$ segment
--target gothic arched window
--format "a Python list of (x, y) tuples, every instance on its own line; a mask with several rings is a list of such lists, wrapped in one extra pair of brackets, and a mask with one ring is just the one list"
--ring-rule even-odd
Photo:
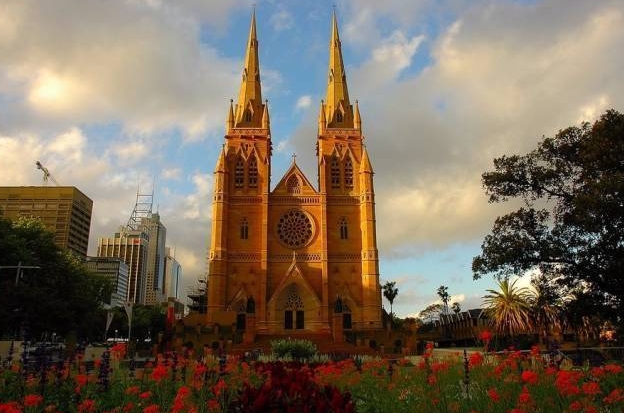
[(338, 112), (337, 110), (336, 117), (336, 121), (339, 123), (343, 122), (343, 113), (339, 110)]
[(298, 194), (301, 192), (301, 188), (299, 180), (296, 175), (292, 175), (287, 181), (286, 185), (288, 193), (294, 194)]
[(340, 221), (340, 239), (344, 240), (348, 239), (348, 228), (347, 221), (345, 217), (342, 217)]
[(235, 188), (243, 188), (244, 186), (244, 174), (245, 170), (243, 158), (239, 157), (236, 162), (235, 167), (235, 174), (234, 180)]
[(333, 156), (331, 160), (330, 167), (331, 188), (340, 188), (340, 163), (337, 157)]
[(348, 156), (344, 164), (344, 173), (345, 187), (348, 188), (353, 188), (353, 165), (351, 160)]
[(240, 227), (240, 238), (245, 240), (248, 239), (249, 233), (248, 223), (246, 218), (244, 218), (241, 220)]
[(249, 161), (248, 174), (248, 186), (251, 188), (255, 188), (257, 187), (258, 179), (258, 172), (257, 161), (255, 157), (256, 156), (252, 156), (250, 163)]
[(252, 114), (250, 110), (248, 108), (244, 113), (244, 120), (247, 122), (251, 122), (252, 120)]

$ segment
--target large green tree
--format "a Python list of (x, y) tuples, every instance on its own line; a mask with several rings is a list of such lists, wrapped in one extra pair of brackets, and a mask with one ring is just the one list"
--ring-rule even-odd
[[(52, 233), (47, 232), (43, 224), (37, 219), (22, 219), (12, 222), (0, 218), (0, 266), (5, 268), (0, 269), (0, 336), (18, 336), (25, 333), (29, 339), (40, 339), (45, 333), (66, 336), (70, 333), (76, 334), (81, 338), (90, 338), (96, 331), (96, 326), (104, 325), (105, 320), (101, 307), (102, 300), (110, 290), (109, 280), (90, 273), (83, 264), (70, 254), (61, 250), (55, 245)], [(19, 264), (33, 268), (22, 269), (16, 283), (17, 268), (8, 268)]]
[(499, 279), (515, 275), (536, 271), (551, 279), (556, 278), (568, 286), (597, 292), (603, 302), (618, 309), (614, 314), (624, 314), (624, 198), (624, 115), (610, 109), (592, 125), (586, 123), (559, 131), (554, 137), (544, 138), (536, 149), (525, 155), (503, 156), (494, 160), (494, 171), (483, 173), (482, 181), (491, 202), (500, 202), (515, 198), (523, 202), (520, 208), (496, 219), (492, 231), (483, 241), (481, 254), (473, 259), (472, 267), (475, 280), (487, 274), (493, 274)]

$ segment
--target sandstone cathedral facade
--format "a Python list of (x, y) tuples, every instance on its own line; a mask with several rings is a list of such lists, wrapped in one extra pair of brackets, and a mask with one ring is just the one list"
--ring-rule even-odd
[(334, 13), (329, 50), (329, 67), (326, 97), (320, 106), (317, 139), (318, 188), (314, 186), (297, 165), (295, 159), (276, 186), (271, 190), (271, 163), (272, 147), (268, 104), (262, 98), (255, 14), (252, 18), (238, 101), (230, 103), (223, 146), (215, 168), (211, 239), (208, 255), (207, 323), (217, 323), (221, 319), (236, 319), (236, 328), (244, 331), (246, 341), (252, 342), (257, 334), (292, 335), (297, 333), (332, 334), (337, 341), (345, 331), (362, 332), (381, 329), (382, 310), (376, 230), (373, 170), (364, 142), (358, 105), (350, 103), (336, 17)]

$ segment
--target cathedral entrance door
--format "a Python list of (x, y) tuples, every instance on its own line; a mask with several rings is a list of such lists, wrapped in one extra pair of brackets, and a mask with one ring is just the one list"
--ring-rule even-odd
[(287, 310), (286, 312), (285, 310), (284, 327), (285, 329), (289, 330), (293, 329), (293, 311), (289, 310)]

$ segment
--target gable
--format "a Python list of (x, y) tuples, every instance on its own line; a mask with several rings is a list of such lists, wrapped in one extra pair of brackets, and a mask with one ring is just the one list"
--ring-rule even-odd
[(317, 195), (318, 193), (307, 178), (295, 163), (293, 163), (284, 175), (272, 192), (272, 194), (281, 195), (302, 196)]

